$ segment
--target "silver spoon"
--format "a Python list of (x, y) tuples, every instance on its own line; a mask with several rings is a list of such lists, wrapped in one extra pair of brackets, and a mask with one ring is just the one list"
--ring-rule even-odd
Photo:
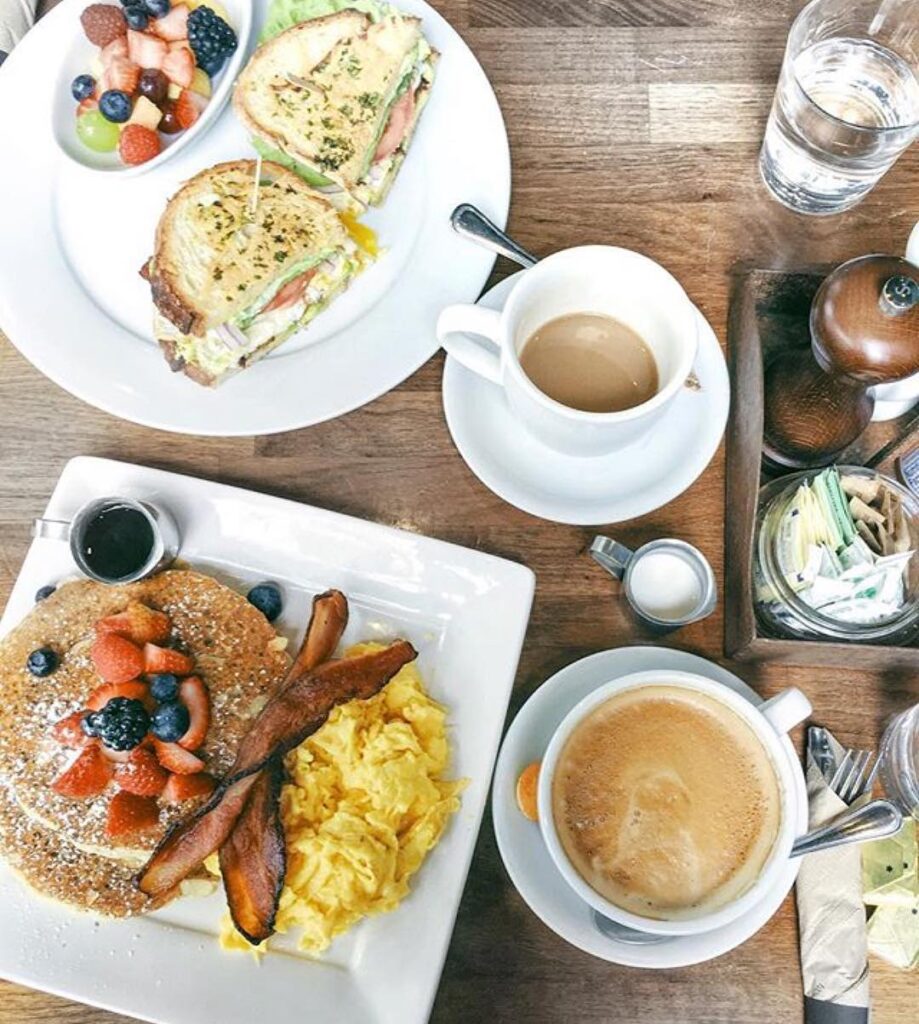
[(892, 801), (884, 799), (877, 799), (844, 812), (828, 823), (811, 831), (795, 840), (789, 856), (796, 857), (850, 843), (861, 842), (887, 837), (898, 831), (902, 824), (902, 812)]
[(526, 268), (533, 267), (538, 261), (536, 257), (517, 243), (500, 229), (472, 204), (464, 203), (456, 207), (451, 215), (451, 225), (458, 234)]
[(635, 945), (646, 945), (657, 944), (668, 940), (670, 936), (647, 933), (627, 927), (601, 914), (595, 910), (592, 910), (593, 923), (599, 932), (606, 937), (623, 943)]

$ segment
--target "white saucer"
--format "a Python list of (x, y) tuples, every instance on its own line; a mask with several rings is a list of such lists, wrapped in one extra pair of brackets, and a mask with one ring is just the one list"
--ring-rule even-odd
[[(701, 386), (700, 390), (684, 389), (645, 438), (609, 455), (592, 458), (569, 457), (546, 447), (532, 436), (513, 417), (500, 388), (464, 368), (453, 357), (447, 357), (443, 380), (443, 401), (448, 428), (463, 459), (479, 479), (498, 496), (522, 510), (545, 519), (575, 525), (595, 525), (619, 522), (641, 516), (670, 502), (689, 487), (708, 465), (722, 438), (728, 414), (730, 386), (724, 357), (714, 332), (700, 312), (700, 347), (693, 370)], [(501, 309), (518, 275), (513, 275), (499, 283), (478, 301), (492, 309)]]
[[(498, 846), (511, 880), (534, 913), (558, 935), (581, 950), (613, 963), (644, 968), (669, 968), (684, 967), (710, 960), (740, 945), (758, 931), (774, 914), (794, 884), (800, 861), (791, 859), (771, 892), (746, 917), (711, 932), (693, 936), (673, 937), (652, 945), (626, 944), (600, 933), (593, 923), (591, 910), (564, 881), (549, 857), (537, 824), (525, 819), (516, 806), (515, 789), (518, 773), (532, 761), (540, 760), (558, 723), (583, 698), (599, 686), (625, 674), (657, 668), (688, 671), (722, 682), (757, 705), (762, 699), (738, 677), (705, 659), (679, 651), (649, 647), (626, 647), (594, 654), (566, 667), (546, 681), (521, 708), (506, 735), (495, 770), (492, 798), (493, 819)], [(782, 740), (794, 768), (799, 792), (800, 817), (796, 828), (800, 834), (807, 830), (807, 801), (803, 772), (790, 740)]]

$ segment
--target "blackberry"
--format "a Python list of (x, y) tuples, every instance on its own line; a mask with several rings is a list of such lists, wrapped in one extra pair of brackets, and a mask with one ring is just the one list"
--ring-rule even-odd
[(112, 749), (122, 751), (132, 749), (139, 745), (146, 735), (150, 724), (150, 718), (142, 702), (138, 700), (119, 697), (115, 697), (108, 701), (101, 710), (88, 716), (88, 726), (104, 745)]
[(189, 44), (195, 55), (198, 66), (214, 65), (218, 59), (224, 58), (236, 49), (237, 39), (235, 32), (225, 21), (206, 6), (196, 7), (188, 16), (187, 27)]

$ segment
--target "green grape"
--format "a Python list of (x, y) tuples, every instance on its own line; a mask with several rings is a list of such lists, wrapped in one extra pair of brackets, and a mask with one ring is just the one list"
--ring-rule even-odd
[(118, 145), (120, 134), (118, 125), (109, 121), (97, 110), (90, 110), (77, 118), (77, 134), (84, 145), (97, 152), (108, 152), (114, 150)]

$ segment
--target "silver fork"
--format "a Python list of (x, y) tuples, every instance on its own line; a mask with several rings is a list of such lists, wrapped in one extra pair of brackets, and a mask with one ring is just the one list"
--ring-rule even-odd
[[(875, 758), (874, 752), (849, 748), (845, 753), (829, 781), (829, 787), (848, 805), (865, 794), (871, 792), (879, 765), (879, 759)], [(873, 758), (875, 764), (868, 770)]]

